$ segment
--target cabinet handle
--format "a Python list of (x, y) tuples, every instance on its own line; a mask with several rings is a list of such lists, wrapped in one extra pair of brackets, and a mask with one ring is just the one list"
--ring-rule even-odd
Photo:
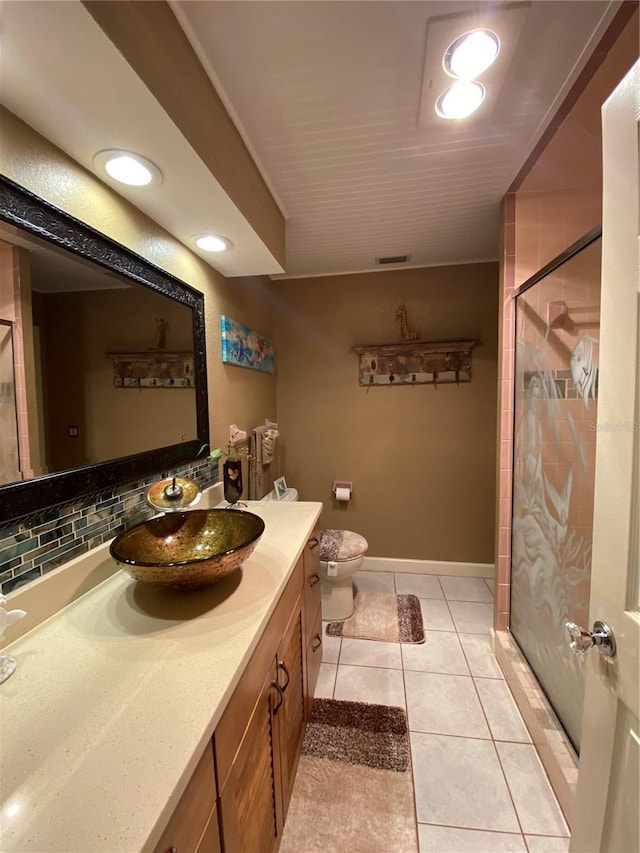
[(286, 690), (290, 682), (290, 674), (284, 660), (278, 660), (278, 668), (282, 669), (287, 679), (285, 683), (282, 687), (283, 692)]
[(321, 636), (317, 633), (313, 639), (311, 646), (311, 650), (314, 652), (318, 650), (322, 644)]
[(318, 573), (314, 572), (309, 576), (308, 581), (310, 587), (312, 588), (320, 581), (320, 577)]
[(277, 705), (273, 708), (273, 712), (274, 716), (277, 714), (281, 707), (284, 699), (284, 691), (276, 681), (274, 681), (271, 686), (277, 691), (279, 697), (279, 701)]
[(319, 540), (317, 536), (314, 536), (308, 540), (308, 545), (310, 549), (310, 550), (314, 550), (319, 544)]

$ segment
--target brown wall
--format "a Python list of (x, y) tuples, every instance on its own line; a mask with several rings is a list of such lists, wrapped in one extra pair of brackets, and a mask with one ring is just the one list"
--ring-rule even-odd
[[(197, 435), (195, 392), (193, 388), (119, 388), (114, 385), (114, 368), (108, 352), (143, 352), (151, 347), (154, 339), (156, 317), (163, 317), (168, 324), (167, 351), (193, 352), (192, 317), (189, 308), (144, 286), (119, 289), (43, 295), (42, 336), (48, 407), (48, 463), (50, 472), (103, 461), (195, 439)], [(68, 437), (68, 425), (78, 425), (79, 438)]]
[[(323, 526), (353, 529), (368, 538), (370, 556), (493, 563), (498, 264), (483, 264), (292, 280), (274, 281), (276, 300), (276, 355), (278, 383), (278, 422), (283, 435), (286, 483), (298, 489), (301, 499), (324, 501)], [(483, 344), (474, 350), (472, 383), (459, 385), (366, 388), (358, 386), (358, 358), (350, 349), (354, 344), (395, 342), (401, 339), (395, 315), (399, 301), (407, 306), (409, 323), (425, 341), (478, 337)], [(354, 480), (354, 495), (347, 507), (331, 499), (333, 479)]]
[(245, 428), (264, 421), (264, 417), (274, 417), (276, 407), (275, 376), (223, 365), (221, 359), (220, 314), (224, 313), (268, 336), (273, 337), (274, 323), (269, 281), (265, 279), (226, 279), (147, 217), (4, 108), (0, 107), (0, 122), (3, 137), (0, 149), (0, 172), (22, 186), (134, 251), (204, 294), (211, 442), (213, 447), (227, 444), (230, 423), (236, 423)]

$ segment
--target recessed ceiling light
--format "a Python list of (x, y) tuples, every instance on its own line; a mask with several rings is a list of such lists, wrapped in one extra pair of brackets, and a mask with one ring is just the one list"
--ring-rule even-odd
[(196, 245), (201, 249), (208, 252), (222, 252), (232, 248), (232, 243), (226, 238), (219, 235), (209, 234), (201, 234), (194, 237)]
[(118, 149), (110, 149), (99, 152), (94, 158), (94, 165), (100, 170), (106, 172), (108, 176), (117, 181), (132, 186), (147, 186), (153, 183), (160, 183), (162, 178), (160, 170), (152, 162), (138, 154)]
[(438, 98), (435, 106), (436, 112), (440, 117), (448, 119), (460, 119), (471, 115), (481, 104), (485, 97), (485, 89), (481, 83), (459, 80), (441, 94)]
[(457, 38), (449, 47), (444, 56), (443, 62), (446, 73), (463, 80), (472, 80), (490, 67), (497, 57), (500, 47), (500, 42), (498, 36), (490, 30), (478, 29), (464, 34)]

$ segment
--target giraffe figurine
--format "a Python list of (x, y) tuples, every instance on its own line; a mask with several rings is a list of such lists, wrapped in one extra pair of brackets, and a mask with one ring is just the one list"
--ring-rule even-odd
[(400, 329), (402, 340), (418, 340), (420, 335), (414, 330), (410, 329), (407, 319), (407, 311), (405, 305), (401, 304), (398, 307), (395, 318), (400, 320)]

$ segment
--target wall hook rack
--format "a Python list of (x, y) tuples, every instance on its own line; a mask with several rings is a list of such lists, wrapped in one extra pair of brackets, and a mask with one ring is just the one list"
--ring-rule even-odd
[(438, 385), (452, 383), (460, 384), (471, 381), (471, 364), (473, 348), (481, 343), (478, 339), (465, 340), (425, 342), (405, 340), (399, 343), (354, 345), (353, 350), (359, 355), (359, 384), (368, 388), (374, 385), (409, 385), (428, 384), (437, 389)]
[(194, 357), (193, 352), (181, 352), (148, 350), (140, 352), (110, 352), (106, 353), (113, 363), (114, 373), (114, 386), (121, 388), (195, 388)]

